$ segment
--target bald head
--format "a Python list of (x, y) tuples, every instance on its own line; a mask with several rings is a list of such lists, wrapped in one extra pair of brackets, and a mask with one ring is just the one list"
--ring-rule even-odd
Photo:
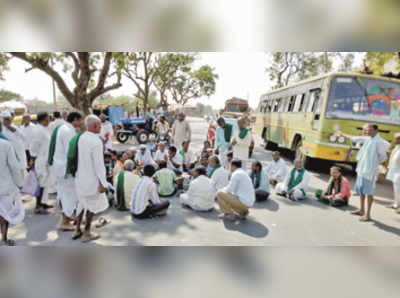
[(88, 115), (85, 119), (85, 126), (87, 129), (89, 131), (96, 134), (100, 133), (101, 127), (101, 122), (100, 118), (95, 115)]

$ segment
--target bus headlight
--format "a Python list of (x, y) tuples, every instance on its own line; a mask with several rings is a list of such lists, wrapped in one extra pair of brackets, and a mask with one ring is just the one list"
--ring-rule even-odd
[(334, 135), (333, 134), (330, 138), (330, 142), (335, 143), (337, 139), (338, 138)]
[(345, 143), (345, 137), (342, 136), (338, 138), (338, 142), (342, 144)]

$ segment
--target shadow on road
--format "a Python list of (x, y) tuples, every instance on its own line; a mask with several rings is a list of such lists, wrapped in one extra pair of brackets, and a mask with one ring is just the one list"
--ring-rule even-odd
[(264, 209), (268, 210), (272, 212), (277, 212), (279, 209), (279, 204), (274, 200), (270, 198), (268, 200), (261, 202), (256, 202), (252, 208), (253, 209)]
[(230, 231), (236, 231), (254, 238), (262, 238), (266, 237), (268, 233), (268, 229), (262, 224), (253, 220), (253, 219), (249, 218), (246, 220), (237, 220), (233, 221), (227, 220), (223, 220), (223, 223), (226, 229)]
[(394, 235), (400, 236), (400, 229), (392, 226), (387, 225), (379, 221), (375, 220), (373, 220), (374, 226), (378, 227), (377, 228), (389, 233), (396, 234)]

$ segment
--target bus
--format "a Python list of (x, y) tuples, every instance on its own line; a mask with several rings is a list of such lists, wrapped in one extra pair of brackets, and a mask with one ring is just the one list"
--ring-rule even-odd
[(267, 150), (275, 150), (279, 147), (291, 150), (296, 158), (303, 160), (306, 168), (314, 168), (317, 160), (322, 160), (350, 164), (354, 169), (360, 144), (354, 144), (342, 137), (337, 137), (337, 130), (350, 135), (362, 135), (364, 123), (378, 123), (380, 136), (393, 145), (394, 133), (400, 131), (400, 80), (370, 75), (342, 73), (332, 73), (308, 79), (283, 88), (277, 89), (262, 95), (257, 110), (255, 133), (263, 138)]
[(250, 109), (249, 106), (248, 101), (246, 100), (235, 97), (232, 98), (225, 101), (225, 106), (221, 113), (224, 117), (238, 118), (244, 115), (244, 114), (248, 114)]

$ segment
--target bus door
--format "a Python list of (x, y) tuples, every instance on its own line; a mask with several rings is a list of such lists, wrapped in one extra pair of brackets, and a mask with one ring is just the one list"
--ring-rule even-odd
[(320, 88), (309, 90), (310, 94), (307, 109), (307, 123), (309, 123), (311, 129), (317, 131), (319, 128), (323, 101), (322, 103), (322, 89)]

